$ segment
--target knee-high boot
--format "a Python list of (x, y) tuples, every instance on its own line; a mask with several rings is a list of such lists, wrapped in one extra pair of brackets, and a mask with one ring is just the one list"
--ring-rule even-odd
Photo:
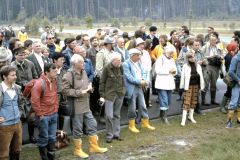
[(187, 110), (183, 110), (182, 117), (181, 126), (185, 126), (187, 114)]
[(205, 106), (209, 106), (211, 104), (206, 104), (205, 100), (206, 94), (206, 92), (202, 91), (201, 91), (202, 105)]
[(226, 106), (228, 99), (226, 96), (223, 96), (222, 100), (220, 104), (220, 110), (221, 112), (226, 114), (227, 112), (227, 110), (225, 106)]
[(211, 91), (211, 104), (214, 105), (218, 105), (220, 104), (215, 101), (216, 94), (216, 91)]

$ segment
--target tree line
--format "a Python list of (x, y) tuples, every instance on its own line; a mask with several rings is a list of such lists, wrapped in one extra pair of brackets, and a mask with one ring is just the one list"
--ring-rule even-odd
[(158, 20), (165, 21), (177, 19), (188, 18), (191, 16), (194, 18), (214, 18), (220, 19), (235, 18), (239, 17), (240, 13), (240, 6), (239, 4), (240, 0), (0, 0), (0, 20), (9, 22), (10, 21), (17, 21), (21, 22), (26, 18), (30, 18), (36, 16), (43, 18), (47, 18), (51, 20), (55, 18), (60, 15), (69, 18), (83, 18), (87, 15), (91, 15), (96, 21), (102, 21), (107, 20), (113, 18), (122, 18), (127, 19), (136, 18), (141, 19), (150, 18), (154, 20)]

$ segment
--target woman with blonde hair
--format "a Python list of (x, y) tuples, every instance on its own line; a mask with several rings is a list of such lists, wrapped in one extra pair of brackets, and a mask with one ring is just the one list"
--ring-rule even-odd
[(189, 115), (188, 119), (193, 123), (197, 123), (196, 122), (193, 117), (194, 109), (196, 107), (199, 91), (200, 89), (204, 89), (204, 81), (201, 67), (197, 62), (196, 64), (194, 56), (194, 52), (193, 50), (189, 50), (186, 55), (186, 59), (185, 63), (182, 68), (180, 85), (180, 89), (182, 89), (184, 90), (183, 97), (184, 97), (183, 102), (183, 109), (181, 126), (185, 126), (186, 119), (188, 110), (189, 110)]

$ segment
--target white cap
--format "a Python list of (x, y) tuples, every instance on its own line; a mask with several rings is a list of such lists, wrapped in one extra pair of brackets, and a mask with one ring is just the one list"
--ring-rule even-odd
[(136, 54), (141, 55), (142, 54), (141, 51), (135, 48), (133, 48), (129, 50), (129, 55), (130, 57)]
[(136, 41), (136, 46), (137, 46), (142, 43), (146, 43), (145, 42), (142, 38), (137, 38)]

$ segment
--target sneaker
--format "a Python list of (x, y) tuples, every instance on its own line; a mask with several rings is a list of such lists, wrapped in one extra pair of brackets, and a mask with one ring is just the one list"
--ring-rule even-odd
[(114, 139), (110, 138), (106, 138), (106, 143), (112, 143), (112, 140)]
[(226, 128), (231, 128), (232, 122), (230, 121), (228, 121), (226, 125)]

